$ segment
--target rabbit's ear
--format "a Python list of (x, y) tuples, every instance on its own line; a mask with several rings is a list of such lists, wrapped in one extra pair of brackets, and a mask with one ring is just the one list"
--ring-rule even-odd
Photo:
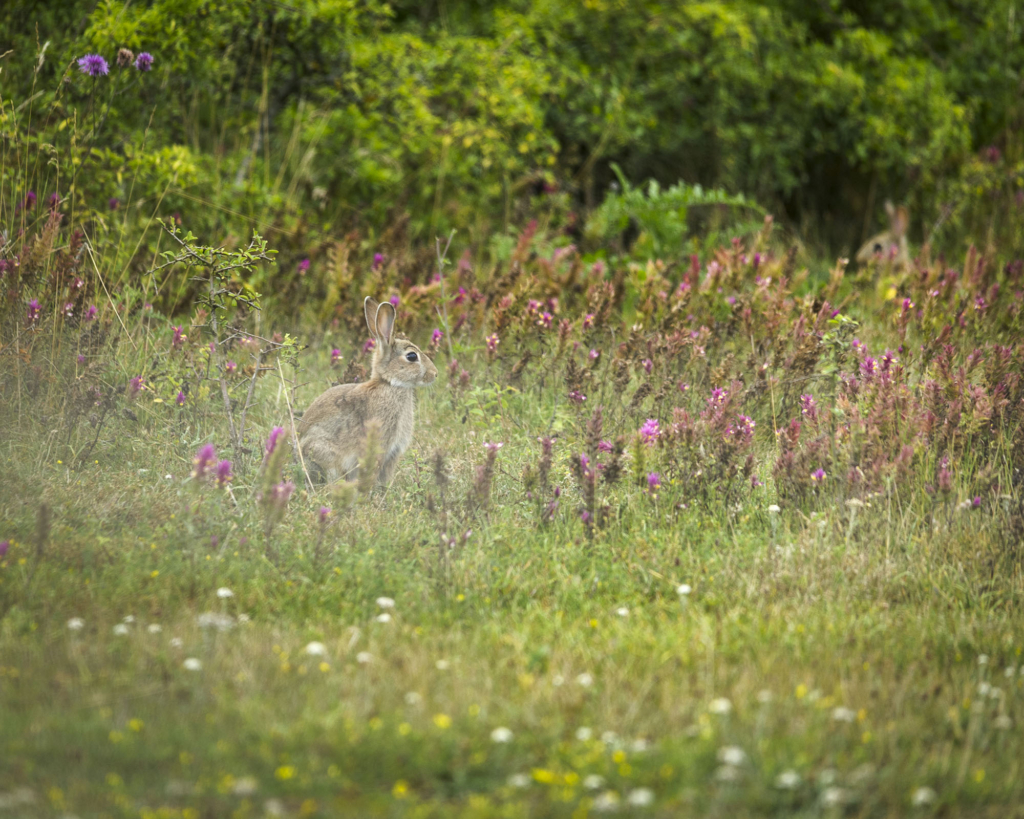
[(909, 226), (909, 214), (908, 209), (904, 206), (899, 206), (896, 210), (893, 220), (893, 233), (898, 237), (905, 235)]
[(393, 342), (396, 313), (394, 305), (389, 302), (385, 302), (378, 305), (376, 316), (376, 326), (378, 339), (383, 343), (390, 346)]
[(367, 326), (372, 337), (377, 338), (376, 319), (379, 304), (368, 295), (364, 300), (364, 314)]

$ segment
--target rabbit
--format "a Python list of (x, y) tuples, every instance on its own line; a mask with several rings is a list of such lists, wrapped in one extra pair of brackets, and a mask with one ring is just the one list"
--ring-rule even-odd
[(411, 442), (414, 425), (414, 388), (433, 383), (438, 373), (435, 364), (415, 345), (406, 339), (395, 337), (396, 309), (390, 302), (378, 303), (368, 296), (364, 301), (364, 315), (371, 335), (375, 341), (370, 378), (366, 382), (333, 386), (316, 398), (303, 415), (297, 429), (301, 451), (306, 462), (316, 466), (329, 483), (341, 478), (355, 479), (364, 447), (367, 424), (376, 420), (380, 425), (380, 438), (383, 457), (377, 477), (378, 485), (385, 485), (390, 482), (400, 457)]
[(861, 263), (865, 263), (874, 258), (877, 254), (888, 255), (893, 247), (897, 248), (895, 259), (901, 266), (909, 266), (910, 259), (906, 235), (909, 225), (909, 213), (905, 206), (894, 207), (891, 201), (886, 201), (885, 206), (890, 224), (890, 229), (876, 235), (863, 244), (856, 256), (856, 260)]

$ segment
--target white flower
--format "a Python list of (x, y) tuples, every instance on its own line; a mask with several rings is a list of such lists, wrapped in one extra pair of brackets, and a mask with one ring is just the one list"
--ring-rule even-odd
[(511, 742), (513, 737), (513, 733), (508, 727), (496, 727), (491, 733), (491, 740), (496, 743), (502, 744)]
[(388, 612), (383, 612), (375, 618), (376, 622), (387, 624), (386, 623), (391, 623), (392, 617)]
[(150, 634), (156, 634), (162, 632), (162, 626), (156, 623), (152, 623), (148, 625), (147, 630)]
[(655, 797), (654, 793), (651, 789), (645, 788), (638, 788), (631, 791), (627, 798), (627, 803), (632, 806), (639, 807), (646, 807), (653, 804)]
[(380, 597), (376, 599), (376, 603), (380, 608), (385, 609), (391, 609), (395, 608), (395, 600), (389, 597)]
[(831, 786), (836, 781), (837, 773), (835, 769), (831, 768), (827, 768), (818, 773), (818, 784), (823, 787)]
[(133, 624), (135, 621), (135, 617), (129, 614), (123, 618), (123, 623), (128, 624)]
[(768, 507), (768, 512), (772, 514), (778, 514), (781, 510), (779, 506), (775, 504), (773, 504)]
[(256, 779), (250, 776), (246, 776), (237, 779), (232, 787), (232, 793), (237, 796), (252, 796), (258, 791), (258, 783)]
[(188, 658), (183, 661), (183, 666), (186, 670), (193, 671), (198, 671), (202, 669), (202, 664), (200, 660), (196, 658)]
[(240, 624), (245, 624), (250, 622), (250, 616), (244, 613), (242, 613), (237, 616), (237, 622)]
[(417, 705), (422, 702), (422, 697), (419, 693), (414, 691), (411, 691), (406, 693), (404, 697), (406, 704), (411, 705), (409, 706)]
[(559, 687), (563, 685), (565, 681), (563, 676), (557, 673), (552, 679), (552, 685), (555, 687)]
[(991, 690), (991, 686), (988, 682), (982, 681), (978, 686), (978, 692), (979, 696), (984, 697), (988, 696)]
[(823, 791), (820, 798), (823, 805), (827, 807), (835, 807), (843, 805), (849, 801), (850, 795), (848, 791), (840, 787), (832, 786)]
[(715, 780), (722, 782), (735, 782), (739, 780), (741, 775), (740, 769), (733, 765), (725, 764), (716, 769), (715, 774)]
[(1016, 668), (1012, 665), (1007, 667), (1004, 671), (1004, 676), (1008, 678), (1013, 677), (1016, 673)]
[(1007, 714), (1002, 714), (993, 719), (993, 725), (996, 729), (1003, 730), (1009, 730), (1012, 726), (1012, 720)]
[(989, 661), (989, 658), (987, 654), (980, 654), (977, 659), (978, 665), (987, 665)]
[(174, 477), (170, 474), (165, 475), (165, 477), (166, 480), (172, 480), (173, 478)]
[(637, 738), (631, 743), (630, 748), (633, 753), (642, 753), (647, 751), (649, 747), (649, 744), (647, 740), (643, 738)]
[(737, 746), (724, 746), (718, 750), (718, 760), (726, 765), (737, 766), (742, 765), (746, 760), (747, 756), (744, 750)]
[(113, 633), (118, 636), (123, 636), (129, 634), (129, 629), (127, 625), (122, 623), (114, 626), (113, 629)]
[(67, 621), (67, 628), (72, 631), (78, 631), (82, 629), (85, 624), (83, 619), (78, 617), (73, 617)]
[(593, 735), (592, 729), (585, 726), (577, 729), (575, 736), (578, 741), (589, 741)]
[(732, 709), (732, 702), (727, 698), (721, 697), (712, 700), (708, 705), (708, 709), (710, 713), (718, 715), (726, 715), (730, 713)]
[(234, 596), (234, 592), (230, 588), (224, 587), (219, 587), (216, 592), (218, 598), (222, 599), (226, 599), (230, 598)]
[(372, 655), (368, 652), (365, 651), (357, 653), (356, 658), (357, 662), (361, 664), (369, 664), (372, 660)]
[(592, 805), (592, 809), (596, 812), (612, 812), (618, 809), (620, 801), (618, 794), (614, 791), (607, 791), (595, 799)]
[(604, 744), (609, 745), (613, 745), (617, 743), (618, 739), (617, 734), (613, 731), (604, 731), (601, 736), (601, 740)]
[(448, 670), (450, 667), (450, 662), (445, 659), (440, 659), (436, 661), (435, 666), (437, 670), (444, 671)]
[(835, 721), (851, 723), (856, 719), (856, 712), (849, 708), (843, 707), (836, 707), (832, 712), (832, 717)]
[(305, 653), (311, 656), (324, 656), (327, 654), (327, 650), (324, 644), (320, 642), (314, 641), (307, 644), (305, 648)]
[(766, 689), (761, 689), (756, 696), (758, 702), (762, 704), (767, 704), (771, 702), (773, 698), (773, 694), (770, 690)]
[(1002, 695), (1002, 690), (997, 687), (991, 687), (989, 693), (989, 697), (992, 699), (999, 699)]
[(923, 786), (916, 789), (912, 796), (912, 804), (916, 807), (922, 807), (930, 804), (934, 802), (936, 798), (936, 793), (931, 787)]
[(206, 612), (197, 616), (197, 624), (202, 628), (213, 628), (219, 631), (227, 631), (234, 627), (235, 623), (234, 618), (229, 615), (218, 612)]
[(183, 645), (183, 640), (177, 637), (173, 637), (169, 642), (170, 646), (173, 648), (181, 648)]
[(603, 787), (605, 783), (605, 778), (597, 774), (589, 774), (583, 780), (583, 787), (588, 790), (597, 790)]
[(679, 585), (676, 590), (679, 596), (688, 596), (692, 591), (692, 587), (688, 584), (683, 583)]
[(629, 614), (629, 609), (625, 607), (621, 607), (616, 610), (616, 614), (621, 617), (627, 617)]
[(594, 679), (592, 675), (587, 672), (583, 672), (576, 677), (576, 683), (585, 688), (593, 685)]
[(511, 787), (519, 789), (524, 789), (530, 786), (531, 780), (529, 775), (522, 773), (517, 773), (509, 776), (506, 783)]
[(795, 789), (800, 785), (801, 777), (795, 770), (790, 769), (780, 773), (776, 778), (775, 782), (775, 786), (780, 789), (787, 790), (791, 790)]

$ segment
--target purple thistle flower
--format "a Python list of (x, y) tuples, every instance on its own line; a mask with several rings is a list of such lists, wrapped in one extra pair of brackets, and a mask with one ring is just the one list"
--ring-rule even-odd
[(658, 419), (647, 419), (640, 429), (639, 433), (643, 442), (649, 446), (654, 446), (661, 433)]
[(333, 348), (331, 352), (331, 363), (333, 367), (339, 364), (343, 358), (343, 356), (338, 348)]
[(276, 448), (279, 439), (284, 432), (284, 427), (274, 426), (267, 440), (266, 447), (266, 454), (269, 455), (273, 453)]
[(102, 56), (95, 54), (88, 54), (81, 58), (77, 61), (79, 69), (82, 73), (95, 78), (109, 73), (109, 67), (107, 62)]
[(134, 66), (138, 71), (147, 72), (151, 70), (153, 62), (153, 56), (148, 52), (141, 52), (135, 59)]
[(299, 262), (297, 268), (299, 275), (305, 275), (310, 268), (310, 260), (307, 258), (305, 258)]
[(324, 526), (327, 522), (329, 518), (331, 513), (331, 509), (325, 506), (321, 506), (318, 512), (318, 521), (321, 526)]
[(232, 464), (231, 460), (221, 460), (216, 464), (215, 471), (216, 481), (219, 487), (223, 487), (233, 479)]
[(374, 254), (371, 270), (376, 271), (383, 265), (385, 258), (384, 254), (378, 252)]
[(203, 480), (214, 467), (216, 462), (216, 452), (213, 444), (207, 443), (198, 450), (193, 461), (193, 466), (192, 477), (197, 480)]
[(820, 483), (824, 482), (826, 478), (826, 474), (823, 469), (819, 468), (811, 473), (810, 477), (812, 481), (816, 483)]
[(33, 299), (29, 302), (27, 315), (29, 323), (35, 322), (38, 318), (41, 311), (41, 307), (37, 299)]
[(493, 353), (495, 352), (500, 340), (497, 334), (492, 333), (485, 340), (488, 352)]
[(86, 356), (83, 354), (79, 354), (77, 357), (77, 363), (80, 365), (84, 365), (86, 362)]
[(186, 397), (183, 391), (179, 391), (177, 395), (175, 400), (176, 404), (180, 407), (184, 405), (186, 401)]
[(400, 303), (400, 298), (397, 294), (390, 297), (389, 301), (393, 306), (397, 308)]
[(975, 496), (972, 501), (972, 508), (977, 509), (981, 507), (982, 500), (980, 496)]
[(232, 376), (236, 373), (237, 369), (237, 364), (233, 360), (229, 360), (225, 366), (225, 372), (228, 376)]
[(83, 317), (84, 322), (89, 322), (95, 319), (98, 313), (98, 308), (94, 305), (90, 305), (87, 309)]
[(135, 376), (129, 380), (128, 389), (128, 398), (132, 399), (136, 398), (143, 388), (143, 378), (140, 376)]

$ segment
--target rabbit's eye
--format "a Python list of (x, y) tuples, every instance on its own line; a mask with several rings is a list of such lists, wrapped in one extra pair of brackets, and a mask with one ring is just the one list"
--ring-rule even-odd
[(408, 352), (405, 357), (409, 362), (415, 362), (418, 358), (417, 353), (413, 352)]

